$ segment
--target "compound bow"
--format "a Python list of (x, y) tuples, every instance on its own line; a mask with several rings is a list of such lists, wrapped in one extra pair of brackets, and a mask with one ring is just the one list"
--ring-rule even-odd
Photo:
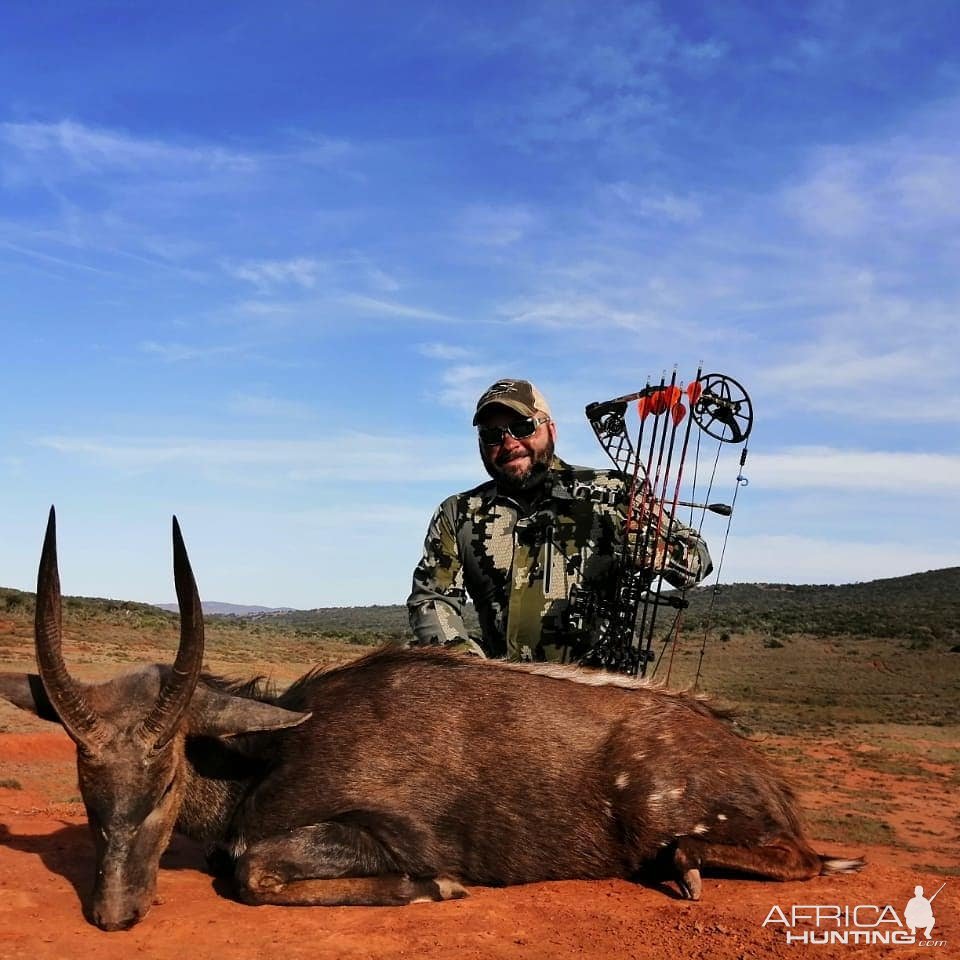
[[(580, 662), (633, 676), (646, 675), (648, 662), (654, 659), (652, 647), (658, 610), (664, 605), (677, 611), (668, 635), (678, 636), (681, 613), (688, 605), (685, 586), (675, 591), (664, 589), (664, 576), (690, 584), (691, 574), (671, 558), (671, 547), (692, 528), (698, 536), (707, 511), (728, 518), (717, 571), (719, 577), (737, 493), (748, 482), (741, 472), (748, 454), (746, 443), (753, 425), (753, 405), (741, 383), (726, 375), (699, 371), (685, 387), (674, 372), (668, 382), (665, 377), (637, 392), (586, 406), (586, 415), (597, 439), (626, 482), (629, 492), (625, 529), (614, 578), (601, 589), (586, 587), (575, 589), (568, 609), (568, 628), (587, 651)], [(732, 503), (709, 503), (723, 444), (743, 444)], [(706, 493), (698, 498), (696, 492), (701, 433), (719, 441)], [(689, 496), (680, 497), (693, 426), (698, 426), (693, 476)], [(627, 425), (627, 410), (635, 402), (640, 422), (634, 443)], [(675, 515), (680, 507), (691, 509), (691, 523), (685, 531)], [(699, 524), (692, 524), (694, 510), (701, 510)], [(701, 665), (706, 641), (706, 633), (701, 651)]]

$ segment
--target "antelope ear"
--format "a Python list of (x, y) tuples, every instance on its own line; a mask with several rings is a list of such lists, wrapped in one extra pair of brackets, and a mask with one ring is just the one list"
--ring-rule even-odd
[(212, 737), (228, 737), (240, 734), (273, 731), (293, 727), (305, 722), (312, 714), (291, 711), (252, 699), (230, 695), (206, 686), (201, 683), (195, 691), (188, 724), (189, 734)]
[(49, 699), (38, 674), (2, 673), (0, 677), (0, 696), (23, 710), (34, 713), (42, 719), (59, 723), (60, 719)]

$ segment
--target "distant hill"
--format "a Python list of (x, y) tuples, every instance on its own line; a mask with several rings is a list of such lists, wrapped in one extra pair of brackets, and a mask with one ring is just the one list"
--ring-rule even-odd
[(715, 629), (733, 632), (759, 631), (773, 635), (805, 634), (817, 636), (867, 636), (906, 639), (919, 648), (937, 640), (956, 644), (960, 639), (960, 566), (905, 576), (843, 585), (736, 584), (720, 587), (714, 600), (712, 588), (700, 588), (692, 592), (687, 621), (690, 626), (704, 625), (712, 603), (709, 619)]
[[(821, 637), (871, 637), (901, 640), (916, 650), (940, 644), (960, 645), (960, 566), (900, 577), (843, 585), (737, 584), (698, 588), (689, 592), (690, 607), (684, 612), (684, 631), (689, 634), (710, 624), (711, 634), (762, 634), (773, 638), (794, 635)], [(406, 608), (401, 604), (288, 610), (220, 603), (204, 603), (204, 611), (211, 619), (263, 625), (275, 629), (345, 638), (361, 643), (409, 637)], [(84, 616), (116, 615), (148, 620), (175, 618), (175, 604), (150, 605), (125, 601), (68, 597), (66, 607)], [(0, 615), (32, 616), (34, 595), (0, 587)], [(477, 630), (476, 614), (469, 605), (465, 617), (469, 630)], [(660, 611), (657, 623), (666, 627), (673, 612), (668, 609)]]
[[(686, 632), (710, 626), (713, 631), (734, 633), (755, 632), (776, 636), (799, 634), (819, 636), (871, 636), (906, 640), (917, 647), (937, 641), (960, 643), (960, 566), (906, 576), (844, 585), (737, 584), (698, 588), (687, 593), (691, 605), (684, 615)], [(334, 633), (362, 630), (400, 636), (409, 634), (406, 609), (402, 604), (377, 606), (321, 608), (258, 615), (292, 627)], [(465, 619), (470, 630), (478, 626), (472, 606), (468, 606)], [(666, 623), (672, 612), (662, 610), (660, 616)]]
[[(254, 605), (244, 605), (212, 601), (202, 601), (202, 607), (204, 614), (211, 615), (240, 616), (268, 613), (273, 614), (289, 612), (289, 608), (276, 608)], [(161, 603), (153, 605), (167, 611), (178, 612), (178, 605), (174, 603)]]

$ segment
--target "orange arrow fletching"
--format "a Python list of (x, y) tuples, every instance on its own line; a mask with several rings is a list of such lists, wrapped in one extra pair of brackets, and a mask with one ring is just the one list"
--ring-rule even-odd
[(650, 395), (648, 404), (650, 412), (658, 416), (662, 415), (666, 410), (668, 406), (665, 396), (665, 390), (662, 388), (655, 391)]
[(691, 406), (694, 406), (698, 401), (702, 393), (702, 385), (698, 380), (690, 383), (686, 388), (686, 392)]

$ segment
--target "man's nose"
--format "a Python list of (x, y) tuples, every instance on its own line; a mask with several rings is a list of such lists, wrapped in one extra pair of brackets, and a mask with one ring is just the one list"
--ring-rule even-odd
[(501, 444), (501, 448), (505, 450), (511, 450), (517, 448), (522, 448), (523, 444), (512, 435), (512, 434), (505, 432)]

